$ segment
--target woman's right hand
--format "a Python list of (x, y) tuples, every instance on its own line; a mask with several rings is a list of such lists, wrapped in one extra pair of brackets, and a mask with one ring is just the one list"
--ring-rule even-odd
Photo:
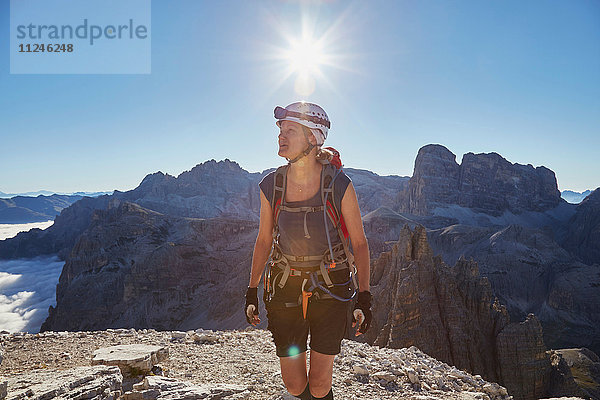
[(260, 322), (258, 307), (258, 298), (257, 294), (258, 288), (254, 288), (248, 287), (246, 294), (246, 299), (244, 311), (245, 311), (246, 319), (248, 323), (256, 327)]

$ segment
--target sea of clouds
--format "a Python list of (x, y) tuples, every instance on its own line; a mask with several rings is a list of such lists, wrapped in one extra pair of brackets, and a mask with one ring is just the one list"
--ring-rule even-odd
[[(5, 330), (11, 332), (23, 331), (33, 333), (37, 333), (48, 314), (48, 307), (55, 304), (55, 290), (64, 262), (59, 260), (55, 255), (51, 257), (39, 257), (31, 259), (0, 260), (0, 331)], [(35, 228), (44, 229), (53, 224), (53, 220), (41, 223), (17, 224), (0, 224), (0, 240), (15, 236), (19, 232)]]
[(16, 236), (20, 232), (28, 231), (34, 228), (45, 229), (52, 225), (54, 221), (53, 220), (49, 220), (45, 222), (41, 222), (18, 224), (0, 224), (0, 240), (2, 240)]

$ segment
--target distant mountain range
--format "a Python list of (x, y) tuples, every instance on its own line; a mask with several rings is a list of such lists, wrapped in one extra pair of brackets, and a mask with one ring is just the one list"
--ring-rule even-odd
[(561, 197), (567, 201), (568, 202), (573, 204), (577, 204), (584, 200), (588, 195), (592, 193), (592, 190), (587, 190), (583, 192), (576, 192), (569, 190), (565, 190), (561, 192)]
[[(41, 222), (53, 219), (63, 209), (84, 196), (95, 197), (111, 194), (115, 192), (85, 192), (59, 193), (43, 190), (39, 191), (14, 194), (0, 193), (0, 223), (7, 224)], [(372, 204), (361, 204), (363, 213), (374, 210), (374, 206), (386, 203), (386, 197), (390, 196), (390, 189), (398, 189), (408, 181), (408, 177), (398, 177), (395, 182), (392, 175), (386, 180), (393, 185), (386, 191), (378, 190), (368, 194), (369, 199), (363, 199), (363, 203), (374, 203)], [(368, 171), (349, 168), (345, 170), (351, 175), (357, 175), (353, 177), (354, 185), (358, 186), (376, 177), (381, 180), (386, 179)], [(581, 193), (566, 190), (561, 193), (561, 197), (571, 204), (577, 204), (590, 194), (591, 189)], [(154, 175), (169, 177), (171, 175), (163, 175), (159, 172), (146, 177), (152, 179)]]
[(74, 194), (67, 195), (63, 194), (51, 194), (49, 195), (39, 194), (34, 197), (22, 195), (14, 196), (7, 198), (0, 198), (0, 224), (16, 224), (36, 222), (42, 222), (52, 220), (64, 209), (85, 196), (90, 197), (95, 197), (107, 194), (106, 192), (96, 192), (92, 193), (84, 192), (77, 192)]
[(112, 191), (96, 192), (75, 192), (67, 193), (50, 191), (44, 190), (34, 192), (12, 193), (5, 193), (0, 190), (0, 198), (9, 198), (19, 196), (36, 197), (40, 195), (46, 196), (50, 196), (54, 194), (63, 195), (69, 195), (84, 196), (95, 197), (106, 194), (112, 194)]

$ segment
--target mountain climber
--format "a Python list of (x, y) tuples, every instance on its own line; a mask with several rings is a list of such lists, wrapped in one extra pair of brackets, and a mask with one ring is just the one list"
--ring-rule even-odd
[[(352, 319), (358, 335), (366, 332), (371, 322), (371, 298), (369, 283), (370, 265), (368, 244), (365, 236), (356, 194), (350, 178), (342, 171), (338, 152), (331, 148), (322, 148), (330, 127), (329, 117), (319, 105), (306, 102), (295, 102), (284, 108), (276, 107), (274, 111), (279, 133), (278, 140), (279, 148), (278, 155), (287, 159), (288, 163), (265, 176), (259, 185), (261, 205), (259, 230), (254, 249), (250, 280), (246, 295), (245, 311), (248, 322), (255, 326), (260, 323), (258, 308), (258, 286), (264, 271), (264, 299), (267, 312), (268, 328), (272, 334), (280, 364), (282, 378), (290, 394), (302, 399), (333, 399), (332, 384), (333, 363), (347, 330), (350, 306), (354, 303)], [(307, 374), (306, 355), (308, 333), (310, 333), (310, 367)]]

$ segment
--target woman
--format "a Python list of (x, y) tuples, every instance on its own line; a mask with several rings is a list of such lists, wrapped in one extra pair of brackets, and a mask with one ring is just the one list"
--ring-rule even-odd
[[(275, 110), (276, 123), (280, 130), (278, 155), (287, 159), (289, 164), (267, 175), (260, 183), (261, 210), (259, 231), (254, 249), (249, 286), (246, 295), (245, 311), (248, 322), (255, 326), (259, 323), (257, 289), (269, 256), (272, 260), (265, 275), (265, 299), (269, 329), (272, 333), (280, 362), (282, 378), (290, 394), (302, 399), (334, 399), (331, 386), (334, 357), (340, 352), (341, 342), (346, 332), (348, 310), (353, 300), (357, 298), (353, 313), (353, 326), (358, 325), (356, 335), (366, 332), (371, 321), (369, 282), (370, 265), (368, 244), (364, 232), (355, 190), (349, 178), (338, 168), (332, 166), (335, 160), (333, 152), (320, 148), (328, 134), (330, 122), (324, 110), (314, 103), (298, 102)], [(310, 367), (307, 374), (306, 357), (308, 332), (311, 336), (310, 345)], [(354, 270), (358, 279), (358, 297), (355, 288)], [(348, 237), (354, 254), (348, 250)]]

